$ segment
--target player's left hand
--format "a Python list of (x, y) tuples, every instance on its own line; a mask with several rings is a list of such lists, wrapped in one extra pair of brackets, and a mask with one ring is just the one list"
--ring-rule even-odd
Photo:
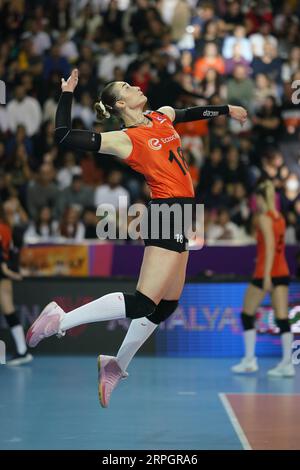
[(75, 89), (78, 83), (78, 69), (74, 69), (71, 73), (70, 77), (69, 77), (66, 82), (63, 77), (61, 80), (61, 86), (62, 92), (74, 92)]
[(242, 107), (238, 106), (229, 105), (229, 113), (230, 117), (234, 119), (239, 121), (242, 125), (243, 124), (246, 122), (247, 118), (247, 110)]

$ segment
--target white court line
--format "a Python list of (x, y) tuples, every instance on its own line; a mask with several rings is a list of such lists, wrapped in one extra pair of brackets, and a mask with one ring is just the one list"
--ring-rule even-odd
[(226, 396), (224, 393), (218, 393), (219, 397), (227, 413), (233, 427), (241, 443), (244, 450), (252, 450), (252, 449), (246, 436), (233, 410), (231, 405)]

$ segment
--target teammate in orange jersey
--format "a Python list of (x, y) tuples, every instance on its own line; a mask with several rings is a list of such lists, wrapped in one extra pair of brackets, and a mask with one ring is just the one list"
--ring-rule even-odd
[[(150, 209), (160, 208), (162, 203), (169, 205), (178, 204), (183, 208), (189, 204), (193, 204), (194, 193), (191, 178), (181, 150), (180, 138), (173, 126), (174, 122), (187, 122), (227, 114), (243, 123), (246, 119), (247, 113), (243, 108), (234, 106), (217, 106), (197, 107), (179, 110), (166, 106), (148, 113), (143, 112), (147, 99), (139, 88), (120, 81), (112, 82), (104, 87), (100, 100), (95, 106), (99, 120), (114, 115), (122, 120), (126, 129), (98, 134), (94, 132), (82, 130), (72, 130), (71, 125), (71, 109), (74, 90), (78, 81), (78, 71), (74, 70), (67, 81), (62, 80), (62, 92), (56, 114), (56, 138), (59, 144), (77, 150), (92, 151), (116, 155), (137, 171), (143, 174), (151, 190)], [(67, 330), (80, 324), (128, 317), (132, 319), (127, 335), (116, 357), (104, 356), (98, 357), (99, 381), (98, 391), (101, 405), (107, 407), (111, 393), (121, 378), (125, 376), (128, 364), (136, 352), (158, 325), (172, 314), (177, 307), (184, 283), (188, 256), (186, 239), (182, 219), (170, 222), (170, 234), (168, 238), (163, 237), (162, 231), (164, 223), (159, 216), (155, 218), (149, 209), (149, 222), (159, 228), (159, 238), (144, 237), (145, 251), (136, 292), (132, 294), (119, 292), (106, 295), (66, 314), (54, 301), (48, 305), (28, 331), (27, 340), (29, 345), (36, 346), (41, 339), (55, 334), (64, 335)]]
[(32, 361), (32, 356), (27, 349), (23, 327), (20, 323), (13, 301), (13, 291), (12, 280), (21, 280), (21, 275), (18, 273), (10, 269), (9, 264), (10, 257), (12, 246), (12, 232), (9, 224), (6, 218), (2, 204), (0, 202), (0, 303), (1, 311), (5, 316), (8, 325), (15, 344), (16, 351), (13, 357), (5, 363), (8, 365), (15, 366), (24, 364)]
[(294, 367), (291, 361), (291, 355), (293, 336), (291, 332), (288, 316), (288, 298), (289, 270), (285, 256), (285, 221), (283, 217), (275, 208), (275, 191), (272, 182), (268, 180), (259, 185), (256, 192), (257, 207), (260, 213), (258, 220), (257, 243), (257, 253), (256, 266), (252, 281), (246, 292), (241, 317), (244, 331), (245, 351), (245, 356), (240, 363), (232, 367), (233, 372), (240, 373), (254, 372), (258, 370), (257, 360), (255, 354), (256, 331), (255, 326), (255, 313), (267, 293), (270, 292), (277, 325), (280, 331), (283, 356), (281, 362), (274, 368), (268, 371), (268, 376), (279, 377), (291, 377), (295, 375)]

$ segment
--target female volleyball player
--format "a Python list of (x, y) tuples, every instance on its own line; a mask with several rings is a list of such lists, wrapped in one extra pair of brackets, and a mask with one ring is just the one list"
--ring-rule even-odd
[(275, 208), (275, 190), (271, 181), (267, 180), (259, 185), (256, 192), (257, 207), (260, 212), (258, 221), (257, 244), (257, 255), (255, 272), (251, 283), (246, 291), (241, 319), (244, 331), (245, 356), (240, 363), (232, 367), (233, 372), (240, 373), (254, 372), (258, 370), (257, 360), (255, 354), (256, 331), (255, 326), (255, 313), (267, 293), (270, 292), (277, 325), (280, 331), (283, 356), (281, 362), (274, 368), (268, 371), (268, 376), (279, 377), (291, 377), (295, 375), (294, 367), (291, 361), (291, 355), (293, 335), (290, 330), (290, 325), (288, 317), (288, 298), (289, 270), (285, 256), (285, 221), (283, 217)]
[[(163, 202), (169, 205), (176, 203), (182, 206), (193, 202), (194, 193), (191, 178), (180, 148), (180, 139), (173, 126), (173, 121), (179, 122), (192, 121), (227, 114), (243, 123), (246, 119), (247, 113), (243, 108), (232, 106), (212, 106), (175, 110), (168, 106), (144, 114), (143, 110), (147, 101), (140, 88), (118, 81), (107, 84), (102, 92), (100, 102), (95, 105), (99, 118), (108, 117), (113, 114), (122, 119), (126, 128), (121, 131), (113, 131), (100, 134), (83, 130), (72, 130), (71, 125), (71, 108), (74, 90), (78, 82), (78, 71), (74, 70), (67, 81), (62, 80), (62, 92), (56, 114), (56, 136), (58, 143), (74, 149), (97, 152), (116, 155), (137, 171), (143, 174), (151, 189), (152, 195), (151, 205), (160, 206)], [(106, 295), (66, 314), (54, 301), (46, 306), (42, 313), (28, 331), (27, 338), (29, 346), (36, 346), (41, 339), (55, 334), (64, 335), (67, 330), (81, 324), (129, 317), (133, 320), (125, 339), (116, 358), (101, 355), (98, 360), (99, 374), (99, 396), (101, 405), (107, 407), (111, 393), (121, 378), (126, 375), (126, 369), (134, 354), (154, 330), (159, 323), (167, 319), (176, 309), (184, 284), (188, 253), (186, 249), (186, 239), (183, 232), (179, 233), (172, 227), (169, 239), (146, 239), (144, 256), (135, 294), (130, 294), (119, 292)]]
[(10, 269), (8, 265), (12, 246), (12, 232), (9, 224), (6, 218), (2, 204), (0, 204), (0, 305), (2, 313), (4, 314), (16, 347), (16, 354), (5, 364), (13, 366), (21, 365), (32, 361), (32, 356), (27, 349), (23, 327), (20, 323), (13, 301), (13, 290), (12, 281), (21, 279), (20, 274)]

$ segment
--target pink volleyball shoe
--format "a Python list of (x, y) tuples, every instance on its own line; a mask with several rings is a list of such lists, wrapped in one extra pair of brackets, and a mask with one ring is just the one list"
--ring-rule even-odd
[(60, 330), (60, 322), (63, 317), (65, 313), (62, 308), (58, 306), (57, 302), (52, 302), (47, 305), (39, 316), (29, 329), (26, 336), (26, 340), (27, 344), (31, 347), (35, 347), (43, 338), (49, 337), (55, 334), (62, 336), (66, 333)]
[(118, 384), (120, 380), (128, 377), (128, 373), (123, 371), (120, 367), (115, 357), (111, 356), (99, 355), (98, 360), (98, 391), (100, 404), (104, 408), (108, 407), (111, 395), (113, 391)]

